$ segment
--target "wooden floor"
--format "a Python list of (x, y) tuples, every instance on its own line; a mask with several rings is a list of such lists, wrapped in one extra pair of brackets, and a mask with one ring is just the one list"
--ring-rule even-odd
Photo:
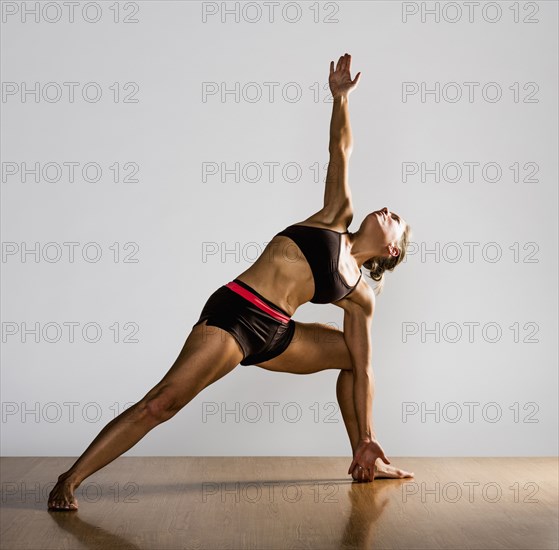
[(265, 457), (201, 458), (144, 458), (122, 457), (84, 481), (78, 492), (79, 512), (46, 512), (46, 498), (56, 477), (74, 461), (67, 458), (2, 458), (0, 463), (2, 487), (0, 548), (5, 549), (108, 549), (314, 549), (558, 549), (558, 458), (390, 458), (393, 465), (415, 472), (414, 480), (376, 480), (371, 484), (354, 484), (346, 474), (350, 458)]

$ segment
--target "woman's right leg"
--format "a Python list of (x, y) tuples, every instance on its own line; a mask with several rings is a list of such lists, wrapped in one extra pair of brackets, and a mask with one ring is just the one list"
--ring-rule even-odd
[(77, 502), (73, 493), (83, 480), (109, 463), (128, 450), (153, 428), (173, 416), (202, 390), (235, 368), (243, 358), (243, 353), (238, 343), (232, 335), (218, 327), (207, 326), (205, 321), (193, 328), (176, 360), (164, 378), (138, 402), (107, 424), (70, 469), (59, 477), (58, 482), (49, 495), (48, 506), (53, 509), (77, 510)]

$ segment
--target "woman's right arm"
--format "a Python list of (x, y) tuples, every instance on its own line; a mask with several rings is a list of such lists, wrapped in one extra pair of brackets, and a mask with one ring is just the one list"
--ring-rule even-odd
[(335, 304), (344, 309), (344, 338), (352, 361), (354, 386), (353, 391), (354, 406), (359, 430), (359, 442), (354, 454), (348, 473), (352, 473), (355, 466), (359, 465), (369, 472), (364, 480), (373, 481), (375, 461), (379, 458), (385, 462), (390, 463), (375, 435), (372, 411), (375, 386), (372, 364), (371, 331), (374, 312), (375, 300), (374, 292), (366, 282), (361, 280), (355, 291)]

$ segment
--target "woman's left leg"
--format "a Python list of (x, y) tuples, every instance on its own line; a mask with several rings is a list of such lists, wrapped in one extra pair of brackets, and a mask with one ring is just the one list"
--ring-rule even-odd
[[(358, 444), (359, 438), (359, 430), (353, 395), (353, 368), (350, 354), (342, 331), (325, 324), (295, 322), (295, 332), (292, 340), (287, 348), (279, 355), (269, 360), (257, 364), (257, 366), (273, 371), (297, 374), (309, 374), (328, 369), (341, 369), (337, 380), (336, 391), (338, 401), (343, 420), (350, 440), (353, 454)], [(378, 458), (375, 468), (375, 478), (383, 477), (396, 478), (411, 477), (413, 474), (386, 464)]]

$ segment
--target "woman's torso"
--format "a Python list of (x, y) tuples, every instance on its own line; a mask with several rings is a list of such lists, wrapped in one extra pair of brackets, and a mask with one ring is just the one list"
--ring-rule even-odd
[[(300, 305), (311, 300), (315, 294), (315, 278), (305, 255), (299, 246), (289, 237), (276, 234), (253, 265), (236, 277), (292, 315)], [(346, 229), (338, 226), (330, 226), (310, 219), (291, 225), (327, 230), (318, 232), (316, 236), (309, 233), (314, 238), (327, 241), (331, 248), (331, 258), (325, 258), (325, 262), (337, 265), (337, 272), (330, 274), (338, 280), (337, 286), (347, 293), (360, 279), (361, 273), (349, 250), (349, 236)], [(339, 257), (337, 246), (339, 242)]]

